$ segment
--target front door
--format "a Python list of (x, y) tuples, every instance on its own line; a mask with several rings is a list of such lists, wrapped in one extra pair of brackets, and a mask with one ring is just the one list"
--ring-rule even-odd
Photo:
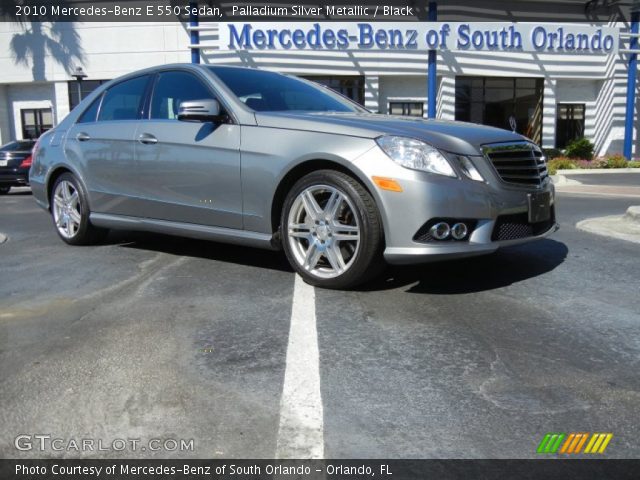
[(224, 123), (178, 121), (177, 116), (179, 104), (183, 101), (214, 98), (214, 94), (204, 81), (190, 72), (180, 71), (167, 71), (159, 74), (154, 87), (149, 110), (149, 119), (141, 121), (136, 133), (136, 150), (138, 181), (142, 216), (148, 218), (242, 229), (242, 199), (240, 175), (240, 125)]

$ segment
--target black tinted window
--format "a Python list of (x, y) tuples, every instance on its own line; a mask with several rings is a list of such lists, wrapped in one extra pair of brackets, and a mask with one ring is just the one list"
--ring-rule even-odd
[(95, 122), (102, 97), (101, 95), (96, 99), (95, 99), (79, 118), (78, 123), (86, 123)]
[(201, 99), (209, 99), (213, 97), (210, 91), (200, 80), (190, 73), (174, 71), (176, 72), (166, 72), (160, 74), (154, 89), (151, 106), (151, 119), (177, 119), (178, 109), (181, 102), (185, 101)]
[(359, 111), (359, 107), (336, 94), (326, 89), (295, 78), (282, 75), (272, 72), (252, 69), (209, 67), (232, 92), (251, 109), (258, 111), (326, 111), (349, 112)]
[(139, 112), (149, 76), (141, 76), (118, 84), (108, 89), (102, 102), (99, 115), (99, 121), (114, 120), (132, 120), (138, 118)]

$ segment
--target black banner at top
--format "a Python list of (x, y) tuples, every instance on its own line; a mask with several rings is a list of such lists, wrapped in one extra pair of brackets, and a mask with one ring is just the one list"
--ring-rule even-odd
[(560, 0), (552, 2), (545, 0), (524, 0), (515, 2), (511, 0), (442, 0), (436, 1), (386, 0), (381, 3), (334, 0), (301, 0), (293, 2), (190, 0), (0, 0), (0, 20), (18, 22), (47, 21), (88, 22), (152, 22), (187, 21), (195, 16), (203, 22), (235, 21), (272, 21), (276, 20), (299, 21), (427, 21), (437, 14), (437, 19), (441, 21), (463, 21), (591, 22), (627, 21), (631, 2), (615, 2), (608, 0)]

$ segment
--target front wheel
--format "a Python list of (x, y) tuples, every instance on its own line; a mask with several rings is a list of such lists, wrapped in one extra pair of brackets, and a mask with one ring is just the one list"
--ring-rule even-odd
[(52, 190), (51, 199), (51, 209), (54, 223), (58, 234), (62, 240), (71, 245), (87, 245), (99, 242), (106, 236), (108, 230), (93, 226), (89, 220), (89, 212), (87, 196), (81, 184), (72, 173), (65, 173), (57, 178)]
[(330, 170), (321, 170), (307, 175), (299, 180), (293, 187), (286, 198), (281, 219), (281, 235), (286, 256), (293, 267), (309, 284), (326, 288), (351, 288), (372, 278), (385, 266), (381, 254), (383, 243), (383, 233), (378, 211), (373, 198), (363, 186), (351, 177), (343, 173)]
[(11, 186), (0, 186), (0, 195), (6, 195), (10, 192), (11, 188)]

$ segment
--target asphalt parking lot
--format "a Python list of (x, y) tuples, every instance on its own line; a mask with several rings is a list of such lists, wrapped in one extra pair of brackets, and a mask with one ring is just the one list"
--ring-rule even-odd
[[(283, 256), (269, 252), (186, 239), (129, 232), (114, 232), (98, 247), (67, 247), (57, 237), (48, 215), (37, 207), (28, 191), (0, 197), (0, 231), (9, 237), (0, 247), (0, 455), (5, 458), (78, 457), (222, 457), (271, 458), (292, 443), (280, 426), (287, 369), (319, 379), (319, 404), (309, 406), (320, 417), (320, 428), (309, 435), (326, 458), (530, 458), (546, 432), (611, 432), (615, 435), (605, 454), (609, 458), (637, 458), (640, 451), (640, 294), (638, 244), (597, 236), (574, 229), (575, 222), (589, 217), (620, 214), (640, 199), (559, 194), (557, 202), (561, 230), (549, 239), (475, 259), (388, 270), (382, 278), (354, 292), (301, 289)], [(13, 440), (20, 434), (47, 434), (61, 438), (127, 438), (194, 439), (193, 451), (16, 451)], [(292, 307), (297, 302), (315, 312), (315, 331), (302, 333), (306, 341), (318, 342), (297, 365), (288, 354)], [(299, 290), (310, 297), (296, 300)]]

